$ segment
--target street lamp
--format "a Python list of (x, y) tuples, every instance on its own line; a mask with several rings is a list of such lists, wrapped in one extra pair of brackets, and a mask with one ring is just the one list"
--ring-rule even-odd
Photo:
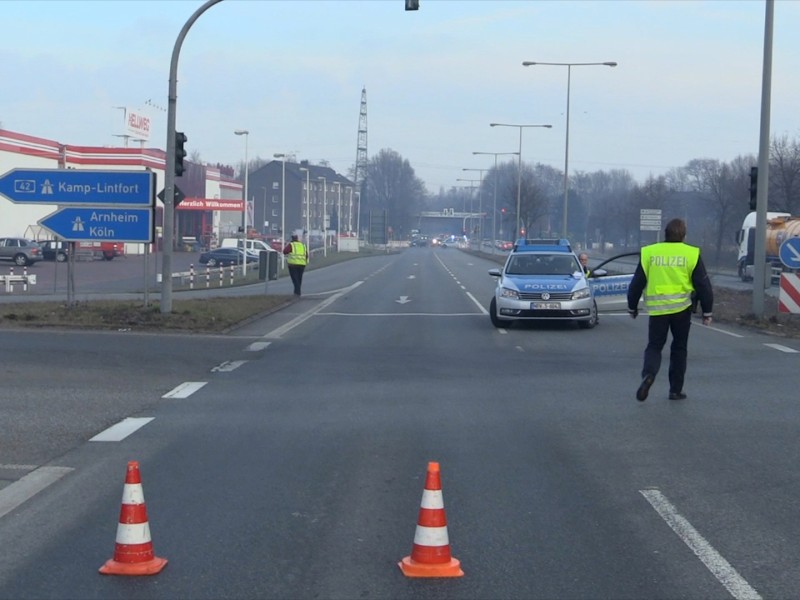
[(303, 167), (299, 167), (300, 171), (306, 171), (306, 242), (310, 252), (310, 172), (309, 168)]
[(618, 63), (613, 61), (603, 62), (577, 63), (563, 63), (545, 62), (523, 61), (522, 66), (530, 66), (540, 65), (549, 66), (566, 66), (568, 74), (567, 83), (566, 118), (565, 166), (564, 173), (564, 188), (563, 211), (562, 237), (567, 238), (567, 233), (568, 190), (569, 188), (568, 173), (569, 151), (569, 125), (571, 68), (574, 66), (601, 66), (616, 67)]
[(478, 239), (478, 250), (480, 251), (483, 238), (483, 221), (482, 198), (482, 190), (483, 174), (487, 169), (469, 168), (462, 168), (462, 171), (478, 171), (480, 179), (478, 188), (479, 190), (479, 210), (478, 212), (480, 216), (479, 224)]
[(348, 213), (348, 217), (347, 228), (348, 238), (351, 234), (352, 230), (352, 220), (353, 198), (353, 186), (346, 186), (349, 190)]
[(519, 153), (513, 152), (502, 152), (498, 153), (494, 152), (482, 152), (474, 151), (472, 155), (494, 155), (495, 159), (494, 190), (494, 199), (492, 219), (492, 252), (494, 253), (495, 244), (497, 235), (496, 231), (497, 193), (498, 172), (497, 171), (497, 157), (500, 155), (514, 155)]
[(327, 184), (327, 180), (325, 176), (320, 176), (317, 178), (323, 182), (323, 209), (322, 218), (323, 240), (323, 256), (327, 257), (327, 231), (326, 212)]
[[(281, 159), (282, 167), (281, 199), (281, 233), (282, 245), (285, 240), (285, 159), (286, 155), (283, 153), (275, 153), (273, 156)], [(281, 254), (281, 263), (282, 269), (285, 265), (285, 255)]]
[(337, 250), (337, 254), (339, 251), (339, 239), (340, 235), (341, 213), (341, 183), (338, 181), (336, 181), (332, 184), (337, 186), (338, 195), (337, 204), (337, 225), (336, 232)]
[(516, 228), (515, 237), (520, 236), (521, 187), (521, 160), (522, 138), (522, 132), (524, 128), (550, 128), (553, 126), (549, 124), (539, 125), (534, 125), (495, 123), (490, 123), (490, 127), (515, 127), (519, 128), (519, 140), (518, 163), (518, 182), (516, 210)]
[(266, 220), (267, 212), (267, 198), (268, 188), (265, 186), (260, 186), (264, 193), (264, 197), (262, 211), (262, 231), (264, 236), (268, 235), (267, 234), (267, 218)]
[[(472, 226), (473, 217), (472, 192), (474, 189), (476, 181), (478, 184), (481, 181), (470, 179), (459, 178), (455, 181), (469, 182), (470, 186), (463, 186), (465, 187), (469, 187), (470, 191), (470, 209), (469, 216), (471, 223), (471, 228)], [(466, 231), (466, 222), (467, 218), (465, 215), (464, 219), (462, 229)], [(465, 204), (464, 212), (466, 213), (466, 199)], [(470, 240), (472, 237), (470, 234)]]
[(244, 256), (242, 273), (244, 277), (246, 277), (247, 271), (247, 249), (246, 245), (247, 235), (247, 219), (248, 197), (248, 182), (249, 176), (248, 153), (248, 148), (249, 130), (236, 129), (233, 133), (238, 136), (245, 135), (245, 164), (244, 187), (244, 200), (243, 223), (243, 244), (242, 242)]

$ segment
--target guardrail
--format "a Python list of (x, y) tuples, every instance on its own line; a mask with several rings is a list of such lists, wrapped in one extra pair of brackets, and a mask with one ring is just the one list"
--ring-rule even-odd
[(23, 275), (15, 275), (12, 268), (11, 274), (5, 275), (0, 275), (0, 281), (3, 285), (6, 293), (14, 293), (14, 285), (23, 285), (23, 291), (28, 291), (28, 285), (35, 285), (37, 277), (35, 274), (28, 275), (26, 270)]

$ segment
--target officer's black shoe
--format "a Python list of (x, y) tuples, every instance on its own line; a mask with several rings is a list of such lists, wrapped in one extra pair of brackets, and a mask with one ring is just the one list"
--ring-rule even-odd
[(682, 400), (687, 398), (686, 394), (682, 392), (670, 392), (669, 395), (669, 399), (672, 400)]
[(637, 400), (642, 401), (646, 400), (648, 396), (649, 390), (653, 383), (655, 378), (655, 376), (651, 374), (647, 374), (643, 379), (636, 393)]

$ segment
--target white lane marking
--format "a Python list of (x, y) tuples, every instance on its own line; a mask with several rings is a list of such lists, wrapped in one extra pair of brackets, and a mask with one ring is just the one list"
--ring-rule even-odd
[(261, 351), (267, 348), (272, 342), (255, 342), (246, 347), (246, 351), (256, 352)]
[(465, 293), (476, 305), (479, 309), (483, 315), (489, 315), (488, 311), (484, 308), (470, 292)]
[(738, 334), (728, 331), (715, 327), (710, 326), (706, 326), (706, 328), (715, 331), (731, 336), (731, 337), (742, 338), (746, 337), (746, 336)]
[(525, 352), (524, 348), (520, 346), (515, 346), (515, 349), (520, 352)]
[(37, 465), (10, 464), (0, 464), (0, 470), (27, 470), (31, 471), (37, 468)]
[(482, 316), (477, 313), (413, 313), (409, 312), (395, 313), (353, 313), (331, 312), (318, 312), (318, 316), (341, 316), (364, 317), (402, 317), (415, 316), (438, 317), (454, 317), (473, 316), (471, 317)]
[(91, 438), (89, 442), (116, 442), (121, 441), (154, 419), (153, 417), (148, 417), (144, 418), (127, 418)]
[(703, 537), (687, 520), (678, 513), (676, 509), (658, 489), (648, 489), (639, 491), (662, 518), (678, 536), (694, 553), (729, 592), (736, 599), (759, 599), (762, 597), (738, 573)]
[(279, 338), (291, 330), (304, 322), (313, 316), (319, 313), (325, 308), (337, 300), (343, 294), (354, 289), (363, 283), (363, 281), (358, 281), (323, 301), (317, 306), (302, 314), (280, 327), (264, 335), (263, 338)]
[(200, 389), (208, 383), (206, 382), (184, 382), (166, 394), (162, 396), (162, 399), (175, 398), (183, 399), (188, 397)]
[(245, 360), (241, 360), (237, 361), (226, 361), (217, 366), (213, 367), (210, 372), (230, 372), (234, 370), (249, 361)]
[(507, 329), (503, 328), (497, 328), (497, 332), (501, 334), (506, 334), (508, 333)]
[(771, 348), (778, 350), (785, 353), (798, 353), (799, 351), (789, 347), (778, 344), (769, 343), (765, 343), (764, 345)]
[(66, 467), (40, 467), (4, 488), (0, 492), (0, 519), (32, 497), (74, 469)]
[(417, 277), (414, 275), (410, 275), (409, 274), (408, 279), (414, 279)]

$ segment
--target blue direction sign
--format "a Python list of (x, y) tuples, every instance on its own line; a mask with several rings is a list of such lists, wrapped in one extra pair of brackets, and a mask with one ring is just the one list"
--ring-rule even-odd
[(14, 169), (0, 176), (0, 195), (15, 203), (32, 203), (66, 205), (99, 205), (152, 206), (154, 202), (155, 174), (149, 171), (96, 171), (65, 169)]
[(154, 228), (153, 209), (149, 208), (75, 207), (65, 207), (39, 220), (40, 225), (66, 241), (109, 241), (149, 243), (153, 241), (153, 232)]
[(800, 269), (800, 237), (786, 239), (781, 245), (779, 249), (779, 257), (782, 263), (787, 267), (791, 269)]

